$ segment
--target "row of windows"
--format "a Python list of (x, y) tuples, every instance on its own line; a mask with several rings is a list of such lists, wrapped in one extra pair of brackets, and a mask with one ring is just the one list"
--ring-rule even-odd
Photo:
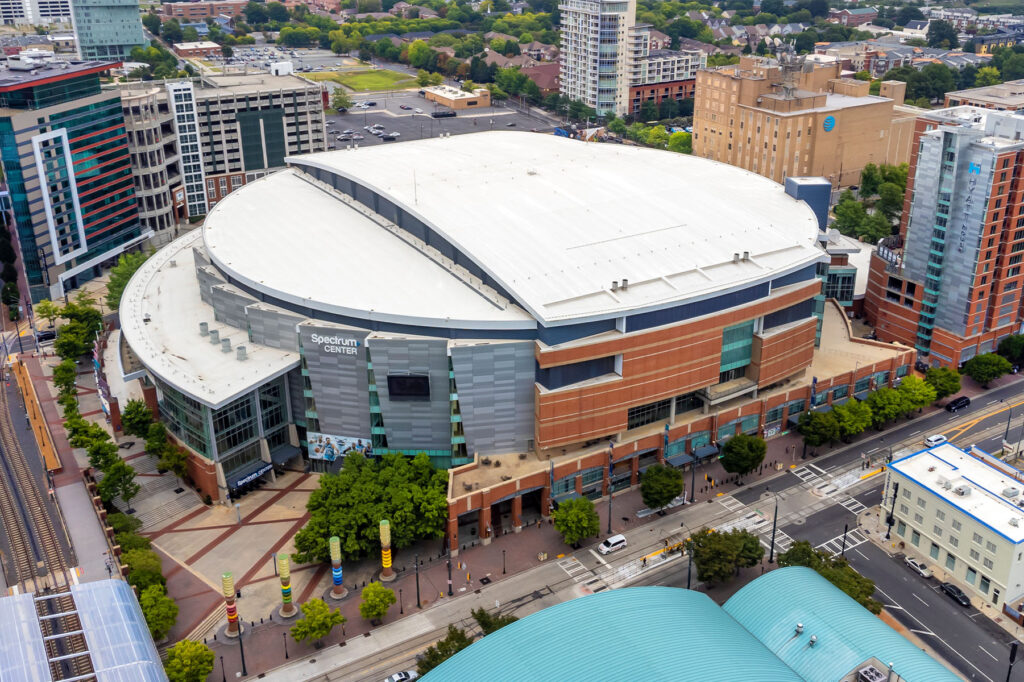
[[(988, 594), (991, 587), (991, 579), (984, 574), (980, 574), (976, 569), (969, 564), (965, 566), (964, 580), (972, 586), (977, 585), (979, 591), (983, 594)], [(920, 547), (921, 541), (921, 533), (912, 527), (908, 527), (906, 521), (898, 520), (896, 531), (899, 536), (907, 538), (908, 528), (910, 532), (909, 541), (913, 546)], [(944, 562), (945, 568), (951, 573), (957, 571), (958, 561), (963, 564), (964, 560), (957, 557), (951, 552), (947, 551)], [(940, 559), (941, 547), (932, 541), (929, 548), (929, 556), (936, 561)], [(985, 567), (991, 569), (993, 565), (992, 561), (986, 558), (983, 563)], [(976, 550), (971, 550), (971, 558), (976, 560), (978, 556)], [(992, 593), (994, 602), (998, 596), (998, 589)]]

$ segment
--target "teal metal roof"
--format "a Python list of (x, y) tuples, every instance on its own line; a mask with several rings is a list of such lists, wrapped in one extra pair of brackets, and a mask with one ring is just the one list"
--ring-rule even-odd
[[(811, 569), (803, 567), (788, 567), (773, 571), (746, 585), (724, 604), (723, 609), (805, 680), (839, 680), (873, 657), (885, 664), (892, 663), (894, 672), (908, 682), (955, 682), (958, 677)], [(797, 637), (795, 630), (797, 623), (803, 623), (803, 633)], [(817, 635), (816, 644), (812, 647), (807, 644), (811, 635)]]
[(668, 587), (636, 587), (597, 593), (552, 606), (522, 619), (478, 641), (434, 669), (424, 678), (430, 682), (500, 679), (504, 682), (547, 680), (599, 680), (606, 682), (665, 679), (770, 682), (800, 681), (799, 677), (703, 593)]

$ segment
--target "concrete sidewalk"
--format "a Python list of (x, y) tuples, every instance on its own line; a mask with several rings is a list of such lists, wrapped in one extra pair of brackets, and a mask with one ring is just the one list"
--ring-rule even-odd
[(78, 560), (79, 580), (85, 582), (104, 580), (116, 575), (116, 562), (111, 561), (107, 541), (99, 520), (93, 508), (89, 494), (83, 482), (78, 482), (57, 487), (55, 493), (66, 523), (67, 529)]

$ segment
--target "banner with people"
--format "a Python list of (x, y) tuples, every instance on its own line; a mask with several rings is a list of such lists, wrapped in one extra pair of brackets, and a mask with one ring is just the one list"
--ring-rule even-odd
[(314, 432), (307, 432), (309, 458), (333, 462), (337, 459), (342, 458), (351, 451), (356, 451), (366, 455), (373, 454), (369, 439), (325, 434)]

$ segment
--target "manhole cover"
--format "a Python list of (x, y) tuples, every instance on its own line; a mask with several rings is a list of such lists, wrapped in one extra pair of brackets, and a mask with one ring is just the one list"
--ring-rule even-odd
[(480, 579), (481, 584), (482, 584), (486, 585), (491, 583), (492, 582), (490, 578), (488, 577), (484, 577)]

